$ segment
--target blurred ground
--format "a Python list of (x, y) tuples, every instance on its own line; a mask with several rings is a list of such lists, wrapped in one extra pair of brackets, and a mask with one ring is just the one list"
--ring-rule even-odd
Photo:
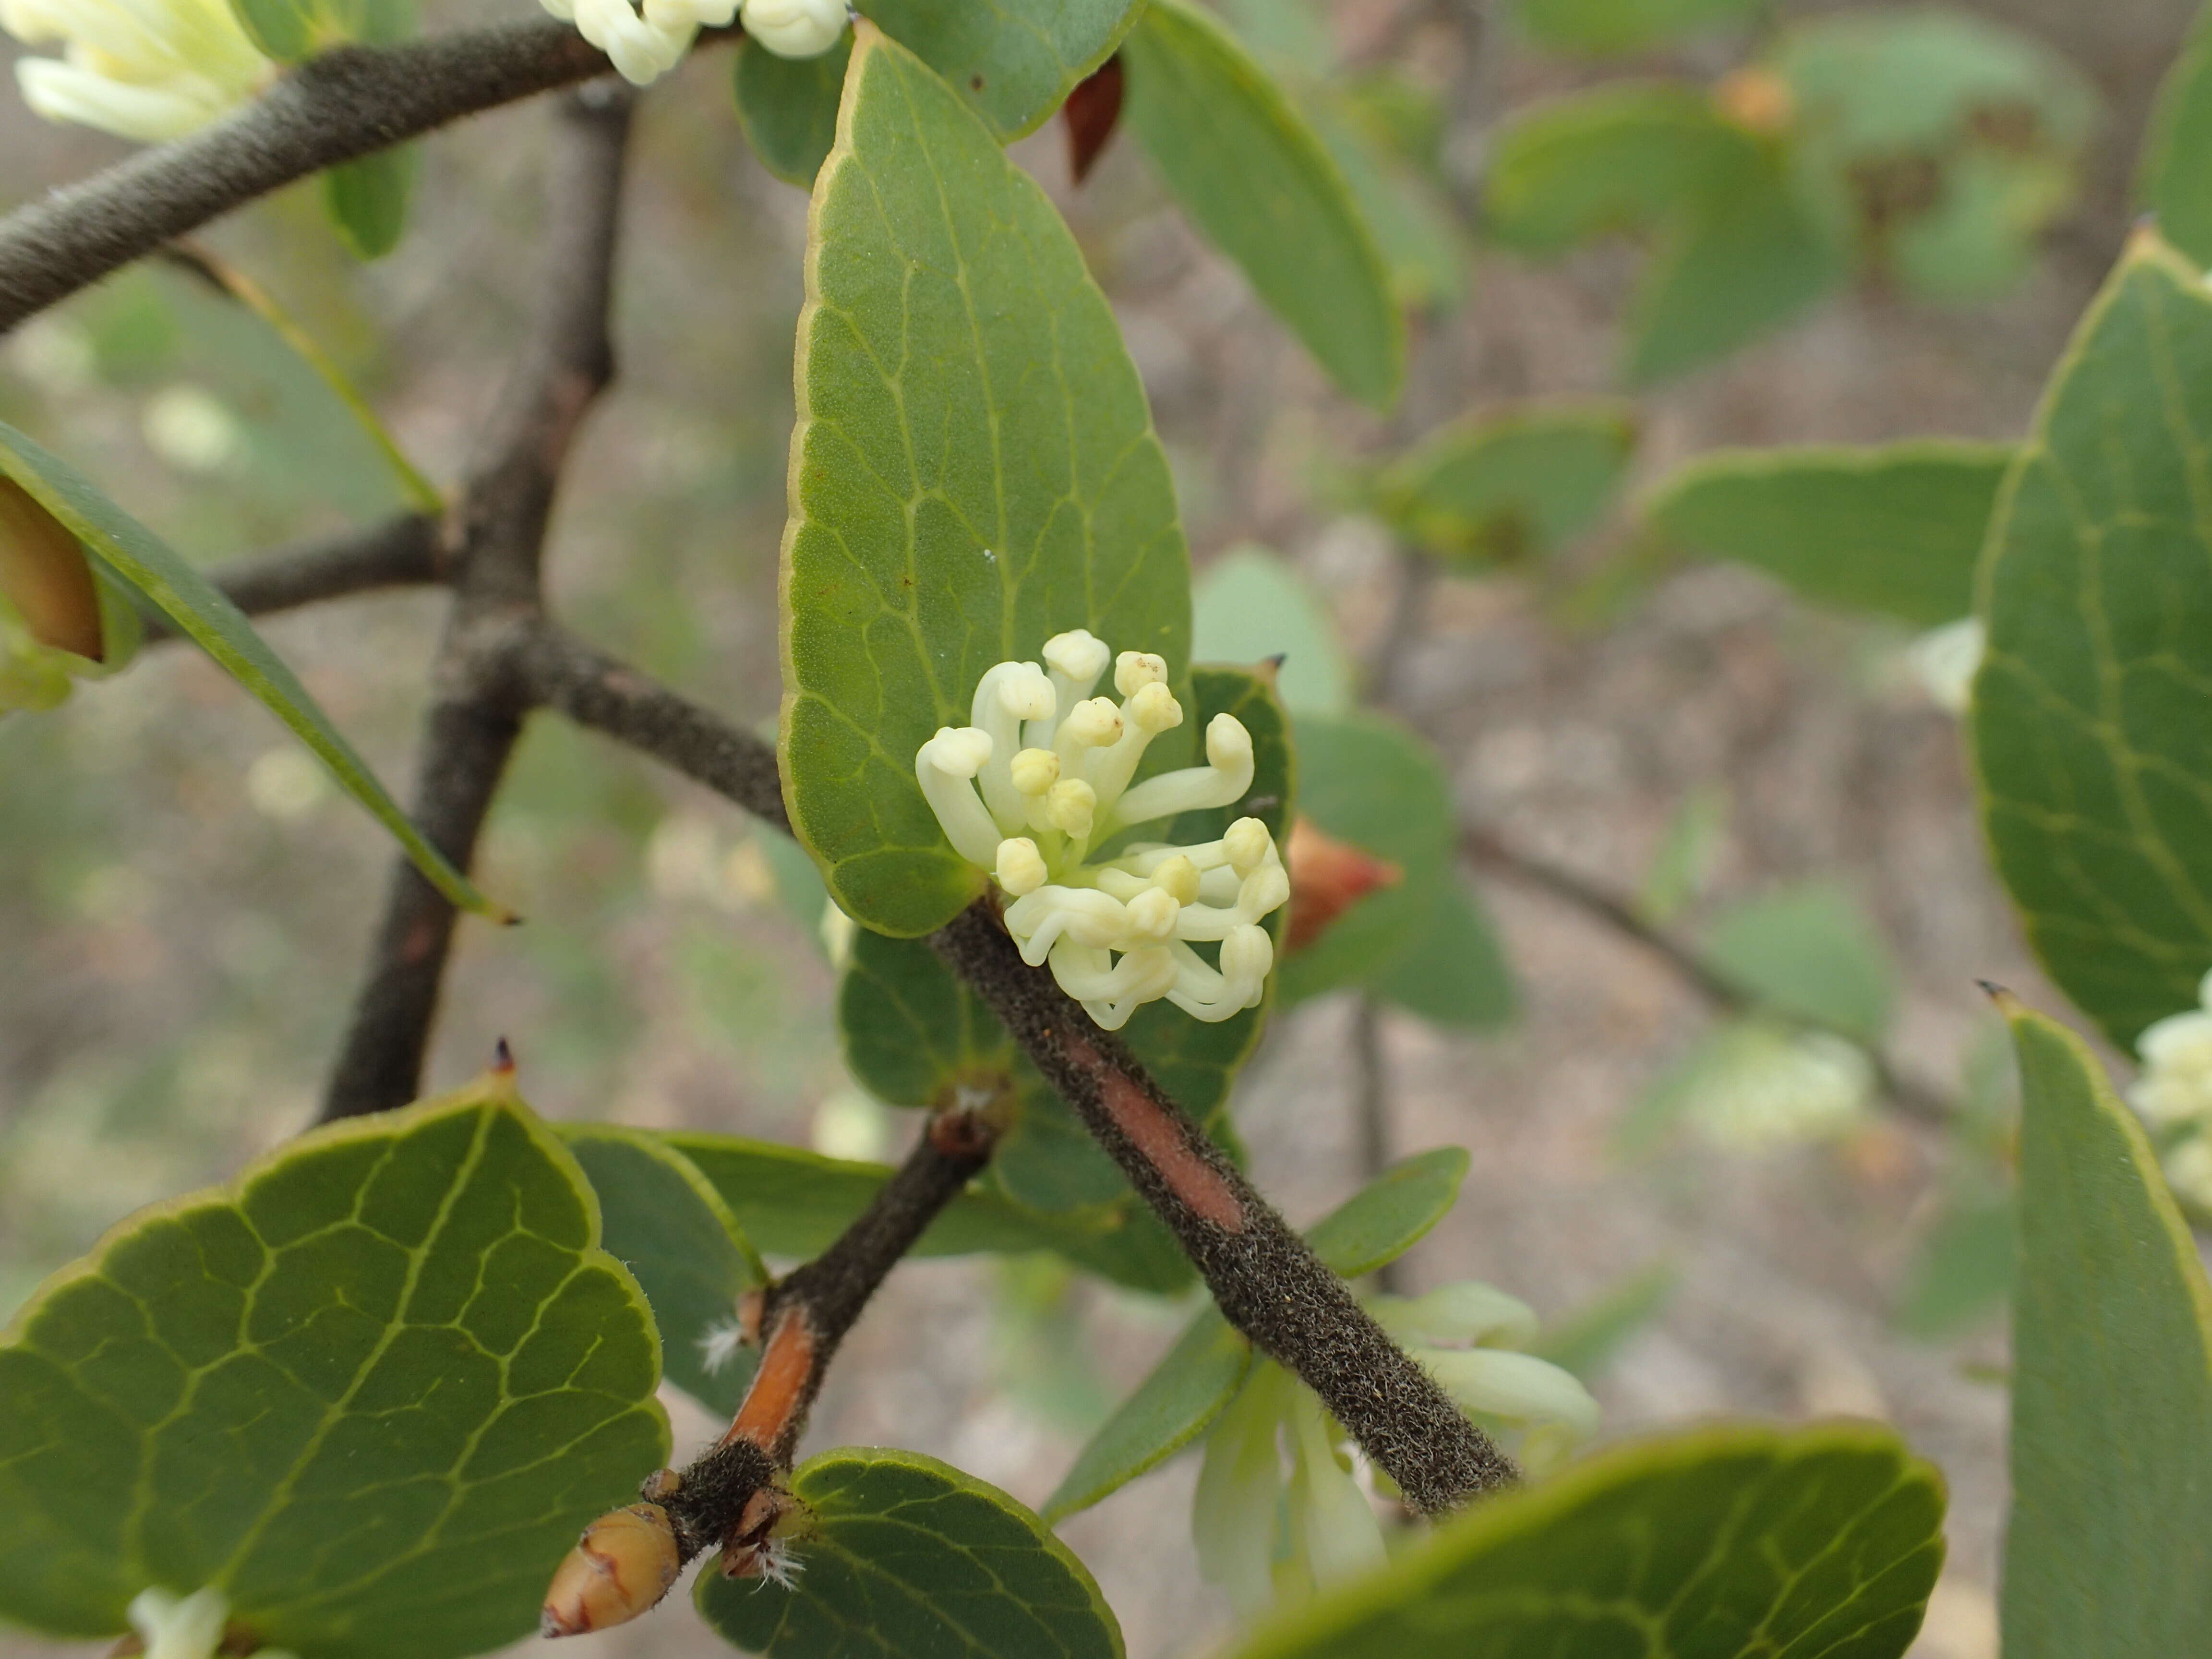
[[(1476, 1275), (1560, 1314), (1655, 1262), (1675, 1267), (1680, 1288), (1600, 1388), (1610, 1435), (1724, 1413), (1889, 1417), (1951, 1481), (1952, 1567), (1918, 1652), (1929, 1659), (1990, 1659), (2004, 1426), (1996, 1329), (1935, 1346), (1897, 1334), (1889, 1312), (1944, 1187), (1940, 1146), (1887, 1123), (1839, 1146), (1753, 1160), (1676, 1146), (1625, 1162), (1610, 1132), (1706, 1018), (1667, 970), (1540, 891), (1491, 882), (1524, 994), (1519, 1025), (1480, 1042), (1388, 1021), (1395, 1149), (1465, 1144), (1475, 1162), (1460, 1209), (1410, 1259), (1417, 1285)], [(307, 1121), (382, 892), (386, 844), (213, 670), (170, 650), (52, 717), (0, 724), (0, 1304), (9, 1304), (131, 1206), (225, 1174)], [(1445, 746), (1468, 817), (1617, 889), (1633, 889), (1684, 796), (1718, 781), (1733, 799), (1711, 897), (1825, 875), (1870, 905), (1905, 970), (1899, 1067), (1948, 1090), (1984, 1030), (1973, 976), (2000, 977), (2052, 1008), (1984, 862), (1955, 727), (1902, 681), (1890, 638), (1804, 611), (1749, 574), (1680, 574), (1601, 626), (1560, 620), (1559, 594), (1514, 581), (1441, 584), (1397, 680), (1402, 709)], [(491, 830), (484, 883), (531, 918), (513, 933), (466, 926), (431, 1080), (459, 1082), (507, 1034), (541, 1110), (805, 1139), (841, 1084), (816, 943), (779, 908), (744, 823), (702, 795), (570, 732), (535, 730)], [(702, 55), (644, 105), (619, 321), (623, 377), (592, 422), (556, 524), (550, 564), (558, 604), (581, 630), (738, 716), (767, 717), (776, 696), (773, 592), (805, 199), (751, 162), (727, 111), (725, 60)], [(1397, 566), (1377, 526), (1334, 512), (1313, 481), (1482, 403), (1609, 388), (1615, 316), (1634, 267), (1618, 249), (1540, 269), (1489, 259), (1457, 315), (1419, 328), (1407, 405), (1388, 425), (1346, 406), (1167, 207), (1126, 141), (1076, 197), (1049, 131), (1018, 152), (1060, 197), (1121, 313), (1177, 469), (1194, 551), (1260, 539), (1301, 562), (1361, 642), (1382, 628)], [(1647, 401), (1642, 477), (1718, 443), (2014, 433), (2126, 222), (2124, 183), (2148, 93), (2192, 8), (2184, 0), (2013, 0), (1972, 8), (2036, 32), (2075, 57), (2108, 100), (2088, 198), (2021, 292), (1967, 314), (1862, 294), (1785, 337)], [(0, 349), (0, 413), (76, 456), (143, 516), (210, 561), (390, 507), (371, 460), (177, 279), (134, 275)], [(210, 240), (281, 293), (356, 368), (412, 453), (442, 483), (458, 475), (527, 300), (542, 111), (488, 116), (426, 145), (422, 213), (399, 253), (368, 272), (346, 268), (301, 191), (222, 225)], [(1033, 1276), (965, 1262), (902, 1268), (841, 1358), (811, 1440), (913, 1445), (1040, 1501), (1103, 1407), (1141, 1374), (1177, 1323), (1170, 1311), (1082, 1291), (1087, 1348), (1013, 1342), (996, 1308), (1040, 1291)], [(1243, 1085), (1239, 1114), (1261, 1184), (1304, 1221), (1359, 1184), (1347, 1007), (1323, 1003), (1282, 1023)], [(400, 595), (281, 620), (270, 635), (387, 777), (404, 780), (438, 602)], [(1188, 1459), (1067, 1524), (1143, 1659), (1206, 1651), (1229, 1627), (1190, 1561)], [(39, 122), (0, 97), (9, 198), (84, 174), (123, 147)], [(1472, 171), (1485, 113), (1577, 78), (1494, 37), (1471, 82), (1452, 154)], [(1450, 71), (1465, 33), (1367, 0), (1339, 7), (1343, 36)], [(623, 1655), (720, 1652), (679, 1608), (599, 1644)], [(233, 438), (185, 444), (200, 392), (228, 409)]]

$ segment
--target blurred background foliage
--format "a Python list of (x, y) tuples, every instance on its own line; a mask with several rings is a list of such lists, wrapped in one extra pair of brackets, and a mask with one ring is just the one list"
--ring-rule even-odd
[[(1153, 400), (1200, 567), (1199, 653), (1237, 662), (1279, 650), (1314, 821), (1403, 870), (1283, 974), (1279, 1016), (1235, 1104), (1260, 1179), (1303, 1222), (1351, 1192), (1378, 1155), (1454, 1142), (1476, 1152), (1463, 1205), (1399, 1270), (1420, 1285), (1481, 1276), (1536, 1305), (1547, 1352), (1598, 1389), (1610, 1433), (1721, 1411), (1890, 1416), (1953, 1481), (1953, 1565), (1920, 1652), (1984, 1659), (2002, 1484), (1999, 1310), (2009, 1267), (2009, 1070), (1970, 979), (1993, 975), (2051, 1005), (1982, 856), (1957, 732), (1906, 647), (1951, 607), (1973, 554), (1942, 507), (1986, 489), (1993, 449), (1931, 479), (1911, 567), (1838, 591), (1825, 498), (1765, 479), (1763, 539), (1715, 545), (1695, 493), (1747, 486), (1708, 450), (1953, 436), (2009, 442), (2130, 219), (2138, 135), (2192, 9), (2184, 0), (2001, 0), (1941, 9), (1741, 0), (1235, 0), (1220, 15), (1282, 83), (1358, 199), (1408, 331), (1401, 397), (1347, 396), (1211, 247), (1127, 130), (1076, 188), (1054, 125), (1015, 146), (1061, 205), (1113, 301)], [(386, 842), (301, 750), (206, 663), (172, 647), (49, 715), (0, 721), (0, 1304), (9, 1305), (126, 1209), (222, 1175), (309, 1118), (387, 876)], [(465, 925), (432, 1082), (465, 1077), (504, 1034), (548, 1115), (732, 1130), (852, 1158), (884, 1155), (905, 1130), (841, 1062), (817, 887), (786, 845), (636, 760), (552, 722), (533, 726), (488, 834), (482, 884), (527, 917), (520, 930)], [(777, 694), (774, 606), (805, 196), (776, 176), (811, 139), (734, 118), (729, 56), (702, 52), (642, 105), (617, 329), (623, 370), (568, 477), (549, 563), (556, 606), (584, 633), (740, 719), (769, 720)], [(202, 565), (398, 510), (404, 490), (361, 424), (263, 321), (175, 263), (128, 271), (0, 342), (0, 418), (38, 434)], [(378, 264), (356, 264), (305, 185), (211, 228), (208, 246), (267, 288), (362, 392), (432, 483), (458, 479), (528, 301), (542, 110), (493, 113), (423, 143), (409, 231)], [(1036, 1502), (1183, 1315), (1031, 1258), (908, 1267), (832, 1382), (822, 1436), (923, 1447)], [(397, 593), (273, 621), (268, 635), (389, 781), (404, 780), (439, 602)], [(1168, 1653), (1224, 1620), (1182, 1557), (1188, 1464), (1070, 1523), (1141, 1654)], [(124, 153), (0, 100), (8, 205)], [(1898, 1080), (1954, 1112), (1939, 1132), (1882, 1106)], [(427, 28), (512, 14), (485, 1), (428, 7)]]

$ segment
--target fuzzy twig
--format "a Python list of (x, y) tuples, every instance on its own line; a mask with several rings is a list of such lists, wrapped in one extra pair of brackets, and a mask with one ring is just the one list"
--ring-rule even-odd
[[(488, 431), (483, 455), (465, 484), (451, 533), (453, 605), (434, 669), (434, 698), (418, 763), (413, 817), (422, 832), (457, 867), (465, 869), (530, 707), (526, 687), (514, 670), (515, 645), (540, 612), (539, 562), (555, 489), (580, 417), (614, 374), (607, 325), (623, 174), (633, 100), (626, 87), (602, 80), (566, 99), (549, 162), (545, 270), (531, 336)], [(397, 863), (369, 969), (323, 1105), (325, 1121), (396, 1108), (416, 1096), (456, 921), (454, 908), (410, 862)]]
[[(141, 152), (86, 181), (57, 191), (0, 219), (0, 331), (222, 215), (311, 173), (398, 143), (471, 113), (603, 76), (609, 61), (565, 21), (542, 17), (447, 33), (388, 47), (341, 46), (322, 52), (279, 79), (263, 97), (234, 116), (187, 137)], [(708, 32), (708, 38), (734, 37), (735, 28)]]

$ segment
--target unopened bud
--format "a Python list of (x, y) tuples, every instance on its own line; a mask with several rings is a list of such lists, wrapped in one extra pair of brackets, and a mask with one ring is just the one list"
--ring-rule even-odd
[(1044, 884), (1049, 872), (1034, 842), (1026, 836), (1005, 839), (1000, 846), (994, 872), (1002, 890), (1017, 897), (1030, 893)]
[(1153, 885), (1176, 900), (1179, 905), (1198, 902), (1202, 878), (1193, 860), (1186, 854), (1177, 854), (1165, 860), (1153, 870), (1151, 878)]
[(604, 1515), (586, 1528), (580, 1540), (556, 1570), (542, 1608), (541, 1633), (547, 1637), (568, 1636), (610, 1628), (635, 1618), (659, 1604), (678, 1577), (682, 1561), (667, 1512), (656, 1504), (641, 1503)]
[(1157, 886), (1146, 889), (1127, 902), (1127, 909), (1132, 939), (1149, 943), (1164, 943), (1173, 937), (1180, 905), (1175, 898)]
[(1224, 838), (1224, 848), (1231, 866), (1241, 880), (1260, 867), (1273, 854), (1273, 841), (1264, 823), (1256, 817), (1246, 817), (1232, 822)]
[(1183, 718), (1182, 708), (1164, 683), (1150, 683), (1140, 685), (1129, 700), (1127, 712), (1130, 720), (1144, 732), (1153, 734), (1179, 726)]
[(1221, 943), (1220, 969), (1224, 980), (1248, 996), (1254, 994), (1273, 966), (1273, 944), (1264, 928), (1255, 924), (1238, 927), (1231, 929)]
[(1253, 742), (1246, 727), (1232, 715), (1224, 713), (1214, 716), (1206, 731), (1206, 753), (1208, 763), (1219, 770), (1233, 770), (1250, 763), (1253, 758)]
[(1285, 943), (1285, 954), (1294, 954), (1310, 944), (1348, 908), (1376, 890), (1396, 884), (1404, 877), (1401, 866), (1324, 834), (1303, 817), (1293, 823), (1288, 850), (1293, 902)]
[(1154, 653), (1125, 651), (1117, 658), (1115, 681), (1116, 690), (1125, 697), (1133, 696), (1143, 687), (1164, 682), (1168, 677), (1167, 665), (1162, 657)]
[(1097, 804), (1096, 793), (1090, 784), (1080, 780), (1064, 780), (1054, 786), (1046, 797), (1046, 816), (1053, 826), (1079, 840), (1087, 839), (1092, 831)]
[(1083, 629), (1056, 635), (1046, 641), (1042, 650), (1043, 660), (1048, 668), (1080, 684), (1092, 682), (1103, 672), (1112, 653), (1107, 644)]
[(1049, 718), (1054, 712), (1055, 693), (1042, 670), (1035, 663), (1010, 664), (1012, 672), (1003, 672), (997, 693), (1002, 706), (1010, 713), (1023, 720)]
[(1050, 749), (1029, 748), (1018, 751), (1011, 762), (1011, 776), (1015, 789), (1023, 795), (1034, 797), (1044, 795), (1059, 779), (1061, 763), (1059, 755)]

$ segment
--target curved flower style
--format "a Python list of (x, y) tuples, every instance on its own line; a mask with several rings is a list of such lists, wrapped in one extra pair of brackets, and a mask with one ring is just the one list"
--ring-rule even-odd
[(778, 56), (794, 58), (813, 58), (829, 51), (842, 36), (849, 21), (846, 0), (643, 0), (635, 8), (629, 0), (540, 0), (547, 12), (575, 24), (586, 40), (606, 53), (623, 78), (641, 86), (650, 83), (678, 63), (702, 27), (722, 27), (740, 18), (749, 37)]
[(60, 43), (65, 47), (61, 58), (25, 56), (15, 64), (19, 85), (30, 108), (52, 120), (85, 125), (142, 142), (165, 141), (196, 131), (253, 98), (274, 74), (276, 67), (252, 45), (225, 0), (0, 0), (0, 28), (27, 45)]
[[(1382, 1562), (1386, 1553), (1382, 1528), (1355, 1474), (1344, 1433), (1312, 1392), (1273, 1361), (1261, 1359), (1208, 1433), (1193, 1510), (1194, 1540), (1203, 1577), (1224, 1587), (1240, 1615), (1253, 1618), (1279, 1601), (1296, 1600)], [(1413, 1299), (1376, 1297), (1369, 1309), (1461, 1407), (1495, 1429), (1522, 1431), (1520, 1455), (1532, 1468), (1554, 1461), (1596, 1430), (1599, 1407), (1577, 1380), (1554, 1364), (1510, 1349), (1533, 1337), (1537, 1322), (1526, 1304), (1484, 1284), (1464, 1281)]]
[[(1237, 818), (1220, 840), (1182, 847), (1139, 841), (1105, 861), (1087, 862), (1091, 849), (1139, 823), (1239, 802), (1250, 788), (1255, 762), (1249, 732), (1233, 715), (1217, 714), (1206, 732), (1206, 763), (1131, 782), (1152, 738), (1183, 722), (1164, 659), (1148, 653), (1112, 653), (1105, 643), (1082, 629), (1057, 635), (1044, 645), (1043, 662), (1002, 662), (985, 672), (975, 692), (969, 727), (939, 729), (915, 755), (916, 780), (956, 852), (994, 876), (1008, 897), (1005, 922), (1032, 967), (1049, 963), (1056, 981), (1105, 1030), (1119, 1030), (1139, 1006), (1164, 997), (1200, 1021), (1218, 1022), (1261, 1000), (1274, 944), (1261, 921), (1288, 900), (1291, 882), (1270, 831), (1257, 817)], [(1112, 659), (1120, 701), (1090, 695)], [(1192, 946), (1218, 944), (1218, 966)]]

